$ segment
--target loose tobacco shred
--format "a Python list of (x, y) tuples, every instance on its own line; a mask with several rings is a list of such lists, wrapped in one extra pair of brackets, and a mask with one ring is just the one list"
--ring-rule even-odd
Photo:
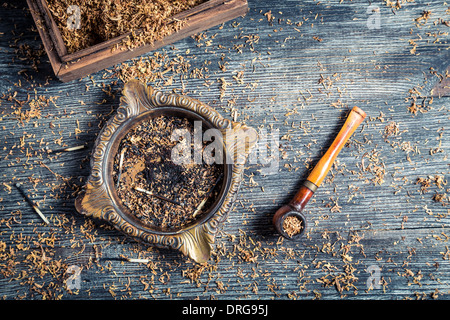
[(113, 175), (117, 189), (118, 195), (124, 206), (144, 224), (160, 229), (167, 230), (179, 229), (201, 217), (215, 201), (217, 191), (220, 187), (217, 183), (221, 176), (222, 168), (219, 164), (207, 164), (203, 162), (198, 164), (193, 162), (181, 165), (173, 162), (171, 158), (171, 152), (178, 142), (171, 139), (172, 132), (177, 129), (186, 129), (193, 134), (193, 125), (187, 119), (165, 116), (155, 118), (144, 121), (129, 131), (122, 141), (116, 156)]
[[(59, 28), (69, 53), (75, 52), (128, 33), (132, 33), (121, 44), (130, 49), (146, 44), (151, 44), (179, 30), (184, 22), (170, 18), (181, 12), (192, 8), (206, 0), (155, 0), (151, 1), (133, 0), (86, 0), (80, 5), (72, 0), (48, 0), (48, 6)], [(80, 28), (67, 27), (73, 13), (68, 7), (72, 5), (78, 5), (81, 14)]]
[(297, 234), (301, 232), (303, 228), (302, 221), (296, 217), (294, 216), (289, 216), (284, 219), (283, 224), (283, 229), (287, 234), (290, 238)]

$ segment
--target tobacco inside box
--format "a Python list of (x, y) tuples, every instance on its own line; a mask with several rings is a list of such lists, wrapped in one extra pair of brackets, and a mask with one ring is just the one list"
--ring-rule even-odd
[[(71, 0), (47, 0), (48, 6), (61, 33), (68, 53), (72, 53), (125, 34), (132, 32), (121, 44), (129, 48), (134, 48), (144, 44), (151, 44), (179, 30), (183, 25), (183, 21), (170, 18), (179, 13), (192, 8), (207, 0), (155, 0), (151, 1), (135, 0), (85, 0), (80, 4)], [(80, 25), (76, 26), (75, 20), (76, 10), (80, 12)], [(77, 5), (75, 10), (73, 5)]]
[[(139, 219), (145, 225), (164, 230), (177, 230), (193, 222), (203, 216), (214, 203), (221, 189), (220, 185), (223, 178), (223, 166), (215, 163), (211, 164), (190, 162), (185, 164), (177, 164), (172, 161), (172, 151), (177, 144), (182, 142), (182, 139), (175, 141), (171, 137), (175, 129), (187, 130), (192, 137), (194, 133), (194, 126), (192, 122), (184, 118), (163, 115), (143, 121), (129, 131), (122, 140), (114, 159), (113, 178), (119, 198), (132, 215)], [(207, 142), (202, 142), (204, 147)]]

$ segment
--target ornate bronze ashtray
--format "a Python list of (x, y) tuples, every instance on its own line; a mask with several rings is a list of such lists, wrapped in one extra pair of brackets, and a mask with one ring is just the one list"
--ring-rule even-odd
[[(199, 263), (207, 261), (210, 257), (212, 246), (219, 227), (225, 220), (234, 203), (243, 175), (244, 165), (250, 152), (257, 142), (257, 133), (253, 128), (224, 118), (216, 111), (209, 106), (193, 98), (176, 94), (165, 94), (134, 79), (125, 85), (119, 108), (100, 133), (95, 143), (91, 161), (91, 172), (84, 189), (74, 202), (78, 213), (108, 222), (127, 235), (137, 240), (160, 247), (168, 247), (177, 249)], [(185, 206), (189, 199), (179, 203), (141, 188), (146, 180), (137, 180), (140, 184), (135, 190), (146, 192), (150, 196), (155, 195), (155, 203), (160, 201), (159, 207), (169, 208), (175, 214), (182, 210), (193, 213), (184, 225), (177, 225), (171, 222), (161, 225), (149, 223), (134, 211), (136, 207), (130, 205), (123, 189), (118, 189), (120, 177), (117, 177), (117, 162), (119, 150), (123, 150), (123, 140), (136, 128), (148, 125), (148, 121), (158, 119), (163, 116), (200, 122), (204, 129), (212, 129), (220, 133), (220, 140), (215, 136), (215, 144), (220, 143), (223, 163), (219, 163), (220, 177), (215, 179), (215, 197), (210, 201), (203, 200), (199, 206)], [(158, 176), (149, 172), (149, 168), (143, 169), (146, 165), (142, 162), (142, 168), (135, 164), (135, 172), (144, 171), (150, 181), (155, 180)], [(154, 156), (149, 150), (141, 150), (148, 162), (161, 161), (161, 157)], [(130, 149), (137, 149), (133, 139), (140, 140), (140, 136), (130, 139), (131, 143)], [(130, 184), (136, 184), (133, 177), (128, 177)], [(175, 204), (172, 208), (169, 203), (164, 204), (163, 199)], [(152, 216), (152, 212), (146, 212), (144, 216)], [(152, 133), (161, 132), (153, 129)], [(202, 206), (202, 213), (198, 214)]]

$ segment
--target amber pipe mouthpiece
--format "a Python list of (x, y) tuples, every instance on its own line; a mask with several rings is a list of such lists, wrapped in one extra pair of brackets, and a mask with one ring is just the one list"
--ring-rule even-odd
[(327, 151), (319, 161), (309, 175), (292, 200), (287, 204), (278, 209), (273, 218), (273, 223), (279, 234), (288, 239), (293, 240), (298, 240), (305, 232), (307, 225), (307, 221), (305, 217), (302, 213), (303, 209), (322, 182), (328, 173), (334, 161), (343, 147), (359, 125), (360, 125), (365, 118), (366, 114), (363, 110), (355, 106), (349, 114), (344, 124), (333, 142)]

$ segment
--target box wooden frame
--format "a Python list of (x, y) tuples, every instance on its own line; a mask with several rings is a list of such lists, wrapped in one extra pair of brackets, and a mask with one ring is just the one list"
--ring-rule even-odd
[(247, 0), (211, 0), (176, 15), (172, 18), (186, 21), (183, 27), (178, 31), (152, 44), (146, 44), (132, 50), (123, 48), (111, 50), (130, 34), (128, 33), (70, 54), (68, 53), (61, 34), (45, 0), (26, 0), (35, 22), (55, 75), (63, 82), (79, 79), (93, 73), (159, 48), (233, 19), (246, 14), (248, 10)]

